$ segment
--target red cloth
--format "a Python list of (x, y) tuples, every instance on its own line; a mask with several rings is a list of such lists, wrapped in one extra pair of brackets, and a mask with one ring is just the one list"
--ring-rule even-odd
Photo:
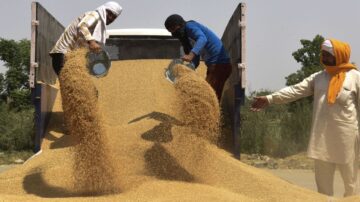
[(227, 79), (230, 75), (232, 71), (232, 67), (231, 64), (211, 64), (213, 65), (208, 65), (206, 80), (212, 87), (216, 93), (217, 97), (219, 101), (220, 102), (223, 89), (225, 83)]

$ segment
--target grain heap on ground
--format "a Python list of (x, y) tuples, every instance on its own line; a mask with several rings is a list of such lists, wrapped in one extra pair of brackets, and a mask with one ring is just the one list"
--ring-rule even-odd
[[(62, 81), (61, 90), (70, 90), (63, 98), (63, 102), (71, 102), (67, 96), (75, 91), (85, 93), (84, 97), (75, 94), (79, 110), (65, 104), (63, 113), (60, 92), (57, 98), (43, 144), (43, 152), (20, 167), (8, 171), (0, 175), (0, 198), (4, 201), (48, 201), (53, 198), (59, 201), (89, 201), (90, 197), (92, 201), (302, 201), (327, 201), (327, 197), (291, 184), (278, 178), (267, 172), (246, 165), (233, 158), (230, 154), (217, 147), (213, 142), (217, 137), (213, 131), (217, 130), (216, 118), (208, 120), (197, 114), (192, 114), (200, 112), (212, 117), (218, 117), (219, 112), (213, 108), (214, 104), (208, 91), (195, 91), (189, 95), (196, 99), (209, 99), (204, 102), (199, 102), (198, 106), (217, 111), (210, 111), (190, 109), (191, 113), (186, 116), (199, 116), (201, 118), (187, 117), (183, 115), (185, 108), (192, 103), (181, 96), (188, 93), (187, 87), (174, 86), (164, 78), (164, 71), (170, 60), (130, 60), (114, 62), (107, 77), (99, 79), (89, 78), (82, 73), (77, 74), (70, 83), (83, 87), (65, 86), (66, 79)], [(106, 185), (116, 186), (118, 192), (109, 194), (106, 188), (99, 187), (100, 193), (93, 189), (96, 185), (89, 190), (76, 188), (77, 172), (73, 172), (82, 158), (87, 160), (94, 155), (97, 161), (90, 161), (92, 165), (82, 162), (80, 168), (89, 173), (80, 174), (81, 178), (98, 172), (92, 170), (92, 166), (106, 170), (107, 174), (97, 176)], [(98, 144), (99, 148), (88, 150), (99, 154), (85, 154), (77, 149), (83, 138), (97, 136), (90, 144)], [(78, 52), (75, 58), (69, 57), (67, 65), (84, 57), (83, 53)], [(215, 125), (209, 129), (210, 135), (202, 133), (213, 120)], [(62, 121), (64, 116), (69, 133), (65, 136)], [(95, 85), (99, 92), (98, 100), (95, 99)], [(192, 75), (188, 77), (192, 81), (201, 79)], [(109, 179), (113, 175), (112, 169), (119, 180)], [(76, 151), (85, 156), (76, 157)], [(347, 201), (355, 201), (360, 198), (354, 198)], [(84, 103), (88, 103), (89, 107), (83, 107)], [(80, 121), (76, 116), (84, 116)], [(80, 179), (80, 184), (87, 182)], [(75, 120), (82, 122), (77, 125)], [(94, 165), (101, 161), (100, 165)]]

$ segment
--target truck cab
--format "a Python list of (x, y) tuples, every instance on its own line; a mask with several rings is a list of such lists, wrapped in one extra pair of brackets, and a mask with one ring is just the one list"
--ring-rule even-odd
[(105, 48), (109, 54), (111, 60), (122, 60), (145, 59), (170, 59), (179, 58), (182, 51), (181, 45), (179, 41), (175, 38), (171, 36), (170, 32), (165, 29), (112, 29), (107, 31), (107, 39)]

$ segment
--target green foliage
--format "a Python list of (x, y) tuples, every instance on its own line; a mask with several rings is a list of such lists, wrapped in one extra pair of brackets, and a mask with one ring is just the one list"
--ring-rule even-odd
[(32, 138), (34, 135), (33, 121), (33, 117), (34, 109), (28, 109), (17, 112), (9, 109), (6, 104), (2, 103), (4, 104), (0, 104), (0, 150), (8, 151), (17, 150), (27, 150), (32, 148)]
[(264, 153), (264, 138), (263, 138), (268, 132), (268, 128), (269, 128), (267, 119), (265, 112), (253, 113), (249, 111), (248, 112), (249, 106), (249, 104), (247, 100), (245, 106), (241, 110), (242, 121), (241, 124), (241, 146), (242, 152), (253, 153)]
[[(25, 90), (29, 90), (28, 81), (28, 75), (30, 64), (30, 41), (25, 39), (20, 41), (8, 40), (0, 38), (0, 60), (4, 61), (7, 68), (5, 75), (5, 79), (3, 75), (0, 79), (0, 89), (3, 88), (2, 94), (4, 94), (12, 100), (13, 100), (12, 95), (18, 95), (18, 93), (14, 92), (20, 89)], [(20, 102), (24, 103), (27, 101), (23, 100)], [(24, 97), (25, 100), (29, 97)], [(18, 97), (15, 99), (19, 99), (19, 95)]]
[(264, 110), (256, 113), (249, 111), (250, 106), (252, 99), (252, 97), (270, 94), (271, 92), (267, 90), (263, 90), (258, 92), (252, 92), (250, 97), (245, 100), (245, 105), (241, 110), (242, 119), (241, 138), (241, 146), (242, 152), (249, 153), (256, 153), (274, 155), (276, 154), (279, 146), (280, 139), (280, 122), (282, 117), (287, 113), (287, 109), (286, 105), (271, 105)]
[(293, 73), (286, 77), (286, 86), (293, 85), (300, 82), (312, 74), (318, 71), (322, 70), (322, 68), (320, 64), (320, 54), (321, 48), (320, 50), (321, 45), (324, 40), (323, 36), (317, 35), (316, 35), (314, 39), (312, 41), (303, 39), (299, 41), (303, 47), (299, 49), (292, 54), (295, 60), (302, 65), (301, 69), (299, 70), (295, 73)]
[(0, 155), (0, 165), (9, 164), (13, 164), (15, 160), (19, 159), (26, 160), (28, 159), (34, 154), (33, 151), (29, 150), (25, 150), (21, 151), (11, 151), (1, 152), (4, 154)]
[(28, 89), (28, 75), (24, 73), (23, 73), (21, 69), (12, 68), (8, 68), (10, 69), (6, 72), (6, 89), (7, 95), (11, 95), (12, 92), (18, 89), (22, 89), (24, 88)]
[(34, 135), (34, 110), (31, 102), (30, 91), (28, 84), (28, 75), (30, 64), (30, 41), (25, 39), (20, 41), (8, 40), (0, 38), (0, 60), (2, 60), (7, 70), (5, 74), (0, 74), (0, 150), (10, 151), (17, 150), (24, 150), (31, 149), (32, 145), (32, 139)]
[(281, 134), (278, 151), (276, 152), (276, 156), (284, 157), (290, 155), (303, 151), (307, 148), (311, 126), (312, 112), (312, 107), (311, 103), (301, 102), (295, 102), (292, 109), (291, 113), (284, 114), (284, 115), (280, 122)]
[(9, 102), (9, 107), (14, 110), (19, 111), (32, 108), (31, 97), (31, 92), (27, 89), (17, 89), (13, 91), (12, 91), (10, 95), (11, 99), (12, 99), (10, 103)]
[(6, 96), (4, 95), (5, 87), (5, 78), (3, 74), (1, 72), (0, 75), (0, 103), (6, 99)]
[(5, 80), (4, 76), (1, 72), (0, 74), (0, 93), (4, 90)]
[[(305, 150), (307, 146), (308, 142), (311, 123), (312, 105), (306, 99), (300, 102), (296, 102), (282, 105), (271, 105), (259, 112), (252, 112), (249, 110), (252, 98), (248, 97), (245, 102), (245, 106), (241, 110), (242, 121), (241, 124), (241, 148), (243, 153), (256, 153), (269, 155), (277, 157), (285, 157)], [(268, 94), (269, 91), (262, 91), (258, 92), (253, 92), (251, 96), (258, 96)]]
[(25, 72), (29, 70), (30, 56), (30, 41), (26, 39), (21, 40), (17, 42), (13, 40), (8, 40), (1, 38), (0, 39), (0, 59), (4, 61), (5, 61), (5, 66), (9, 68), (16, 68), (23, 69)]

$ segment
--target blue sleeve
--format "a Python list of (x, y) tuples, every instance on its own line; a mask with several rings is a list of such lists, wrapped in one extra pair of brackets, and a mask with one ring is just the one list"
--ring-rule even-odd
[(203, 31), (194, 23), (187, 23), (186, 26), (188, 37), (189, 37), (195, 40), (195, 43), (191, 51), (197, 55), (199, 55), (201, 51), (204, 47), (207, 42), (207, 38)]

